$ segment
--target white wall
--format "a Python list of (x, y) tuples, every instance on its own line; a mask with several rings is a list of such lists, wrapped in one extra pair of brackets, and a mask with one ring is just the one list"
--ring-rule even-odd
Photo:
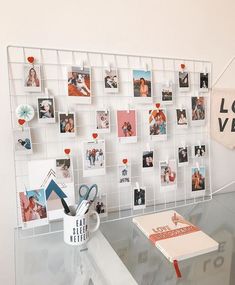
[[(13, 159), (11, 149), (11, 134), (6, 57), (6, 46), (12, 44), (70, 49), (93, 50), (121, 53), (140, 54), (186, 58), (194, 58), (212, 60), (214, 69), (213, 74), (214, 78), (218, 75), (228, 61), (235, 53), (235, 22), (234, 18), (235, 4), (234, 0), (167, 0), (163, 1), (159, 0), (115, 0), (84, 1), (78, 0), (45, 0), (37, 1), (22, 0), (5, 1), (1, 0), (0, 19), (0, 78), (1, 110), (0, 114), (1, 124), (1, 143), (0, 148), (1, 166), (0, 175), (1, 183), (0, 224), (3, 225), (0, 236), (0, 284), (10, 285), (14, 284), (14, 273), (13, 228), (15, 221), (15, 200), (13, 164)], [(235, 179), (235, 174), (233, 168), (235, 156), (235, 152), (227, 150), (213, 141), (212, 150), (212, 164), (213, 188), (215, 189)], [(234, 87), (232, 71), (222, 85), (229, 87)]]

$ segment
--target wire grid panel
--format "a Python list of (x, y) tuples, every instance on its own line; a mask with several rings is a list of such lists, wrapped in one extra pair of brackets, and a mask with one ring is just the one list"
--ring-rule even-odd
[[(11, 107), (12, 129), (19, 128), (15, 113), (16, 106), (25, 103), (32, 105), (37, 111), (37, 97), (45, 96), (45, 88), (49, 89), (49, 95), (55, 97), (56, 118), (59, 112), (76, 112), (76, 138), (62, 138), (59, 134), (58, 119), (55, 124), (44, 124), (38, 123), (37, 116), (26, 125), (31, 128), (33, 151), (31, 155), (15, 155), (16, 194), (29, 187), (27, 161), (63, 157), (65, 148), (70, 148), (73, 162), (75, 190), (76, 195), (80, 185), (97, 183), (100, 193), (107, 194), (107, 217), (102, 218), (103, 222), (166, 209), (211, 200), (210, 149), (210, 139), (209, 135), (210, 121), (210, 99), (209, 92), (200, 95), (205, 97), (206, 111), (206, 117), (205, 124), (200, 126), (190, 126), (186, 129), (178, 129), (176, 122), (176, 108), (187, 108), (189, 119), (191, 112), (191, 96), (199, 96), (199, 74), (205, 71), (209, 73), (209, 86), (211, 86), (211, 63), (207, 61), (127, 55), (80, 51), (12, 46), (7, 48), (8, 56), (10, 101)], [(145, 69), (146, 65), (152, 72), (153, 103), (161, 102), (161, 89), (164, 82), (171, 81), (174, 90), (173, 99), (173, 104), (165, 106), (167, 110), (167, 140), (153, 142), (147, 134), (148, 126), (148, 110), (153, 109), (153, 105), (133, 104), (133, 86), (132, 69)], [(108, 108), (110, 112), (111, 132), (106, 134), (99, 134), (99, 138), (104, 138), (106, 145), (106, 175), (91, 177), (83, 177), (82, 160), (82, 141), (91, 139), (91, 134), (96, 130), (95, 115), (95, 110)], [(91, 105), (72, 104), (68, 99), (67, 90), (67, 69), (72, 66), (80, 66), (91, 67)], [(164, 191), (160, 186), (160, 180), (159, 161), (170, 159), (177, 159), (177, 147), (183, 144), (189, 146), (189, 165), (177, 168), (177, 189), (173, 191)], [(138, 142), (130, 144), (120, 144), (117, 138), (117, 130), (116, 111), (130, 108), (137, 110)], [(41, 67), (42, 93), (26, 93), (23, 89), (23, 65), (28, 63), (26, 59), (30, 56), (34, 56)], [(206, 190), (199, 193), (192, 193), (192, 181), (191, 168), (198, 163), (206, 167)], [(117, 94), (104, 92), (104, 70), (108, 65), (118, 69), (119, 81), (119, 90)], [(127, 158), (131, 167), (131, 186), (125, 187), (118, 187), (118, 166), (122, 157)], [(133, 210), (133, 188), (137, 182), (146, 188), (146, 209)], [(183, 62), (190, 76), (190, 92), (180, 93), (178, 87), (178, 73)], [(154, 153), (154, 167), (152, 171), (144, 172), (142, 168), (142, 152), (150, 145)], [(192, 155), (193, 144), (206, 144), (207, 155), (199, 160)], [(21, 225), (21, 216), (18, 209), (18, 224)], [(45, 232), (52, 230), (51, 222)], [(32, 229), (33, 234), (38, 230)]]

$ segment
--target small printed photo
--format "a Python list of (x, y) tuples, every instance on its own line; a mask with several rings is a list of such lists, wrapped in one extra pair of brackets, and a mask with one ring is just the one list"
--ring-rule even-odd
[(119, 142), (124, 143), (128, 143), (137, 142), (137, 124), (136, 111), (134, 110), (117, 110), (117, 116), (118, 134)]
[(73, 179), (72, 171), (73, 173), (73, 171), (70, 158), (64, 158), (60, 159), (56, 159), (56, 182), (59, 183), (72, 183)]
[(39, 122), (46, 123), (55, 123), (55, 109), (54, 98), (37, 98), (38, 104), (38, 118)]
[(200, 73), (200, 76), (199, 89), (200, 92), (208, 92), (209, 80), (209, 74), (207, 73)]
[(98, 194), (94, 202), (94, 210), (98, 213), (100, 217), (106, 217), (107, 215), (107, 195), (105, 194)]
[(162, 103), (166, 105), (167, 104), (172, 104), (173, 102), (173, 90), (172, 86), (166, 87), (168, 86), (163, 86), (162, 89), (161, 93), (162, 95)]
[(142, 209), (146, 208), (146, 189), (145, 187), (141, 187), (139, 188), (134, 188), (133, 191), (133, 209), (136, 210)]
[(201, 121), (205, 120), (205, 102), (204, 97), (193, 97), (191, 98), (192, 108), (192, 121)]
[(14, 130), (14, 139), (15, 153), (18, 154), (31, 154), (32, 152), (32, 142), (31, 137), (30, 128), (23, 128), (25, 129), (20, 129)]
[(167, 121), (166, 110), (164, 109), (152, 109), (154, 110), (149, 110), (149, 135), (150, 135), (152, 140), (165, 140), (167, 137)]
[(187, 146), (185, 147), (179, 147), (178, 150), (178, 162), (179, 166), (185, 165), (188, 164), (189, 160), (188, 153), (188, 148)]
[(59, 133), (64, 136), (70, 137), (74, 137), (76, 132), (75, 119), (75, 113), (64, 113), (60, 112), (58, 113), (59, 123)]
[(193, 192), (203, 190), (205, 190), (205, 167), (203, 166), (201, 167), (192, 167), (192, 190)]
[(177, 179), (177, 168), (176, 161), (173, 159), (168, 161), (160, 161), (159, 166), (160, 164), (160, 177), (161, 187), (164, 189), (176, 189)]
[(133, 88), (134, 98), (136, 99), (137, 103), (138, 101), (144, 103), (151, 103), (152, 101), (152, 76), (151, 71), (139, 70), (133, 70), (133, 74), (132, 72), (133, 78)]
[(148, 168), (152, 169), (154, 165), (153, 158), (153, 151), (143, 151), (142, 161), (142, 165), (143, 169), (150, 169)]
[(110, 131), (110, 111), (108, 110), (97, 110), (96, 113), (96, 131), (99, 133), (109, 133)]
[(131, 166), (127, 164), (122, 164), (124, 165), (119, 165), (118, 168), (118, 180), (119, 186), (126, 186), (130, 185), (131, 181)]
[(184, 71), (180, 71), (179, 74), (179, 90), (182, 91), (189, 91), (189, 73)]
[(28, 228), (38, 226), (40, 226), (48, 223), (48, 219), (46, 201), (46, 197), (44, 189), (38, 189), (36, 190), (32, 190), (24, 192), (19, 192), (19, 197), (21, 213), (22, 220), (23, 224), (23, 228)]
[(24, 79), (24, 90), (27, 92), (41, 92), (41, 78), (40, 65), (32, 65), (26, 64), (28, 65), (24, 65), (23, 69)]
[(180, 128), (187, 128), (188, 126), (187, 112), (186, 109), (176, 109), (177, 123), (177, 127)]
[(203, 157), (206, 155), (206, 149), (205, 145), (200, 145), (202, 146), (197, 145), (195, 146), (194, 147), (194, 156), (198, 158)]
[(95, 141), (87, 141), (83, 142), (83, 176), (86, 177), (92, 176), (103, 175), (105, 174), (105, 141), (103, 140), (99, 140)]
[(118, 83), (119, 85), (118, 78), (118, 74), (117, 69), (113, 69), (109, 70), (104, 70), (104, 88), (105, 92), (110, 93), (117, 93), (118, 91)]
[(80, 98), (79, 103), (91, 103), (91, 72), (90, 68), (84, 68), (73, 66), (72, 66), (68, 72), (68, 96), (71, 97), (76, 98)]

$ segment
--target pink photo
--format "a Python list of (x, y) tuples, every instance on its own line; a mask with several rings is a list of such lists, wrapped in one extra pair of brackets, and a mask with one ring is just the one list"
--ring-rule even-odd
[(134, 110), (118, 110), (117, 113), (118, 136), (119, 142), (122, 143), (133, 143), (137, 142), (137, 126), (136, 111)]

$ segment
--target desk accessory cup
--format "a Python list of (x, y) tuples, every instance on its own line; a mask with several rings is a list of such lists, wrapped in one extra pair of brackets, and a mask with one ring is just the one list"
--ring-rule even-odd
[[(91, 210), (86, 213), (82, 215), (76, 215), (76, 206), (69, 206), (70, 212), (66, 214), (65, 210), (63, 216), (64, 230), (64, 242), (69, 245), (78, 245), (76, 246), (84, 245), (89, 239), (91, 233), (93, 233), (98, 230), (98, 229), (100, 225), (100, 219), (99, 214), (95, 211)], [(92, 216), (95, 215), (97, 220), (96, 224), (91, 228), (90, 223), (90, 217)]]

